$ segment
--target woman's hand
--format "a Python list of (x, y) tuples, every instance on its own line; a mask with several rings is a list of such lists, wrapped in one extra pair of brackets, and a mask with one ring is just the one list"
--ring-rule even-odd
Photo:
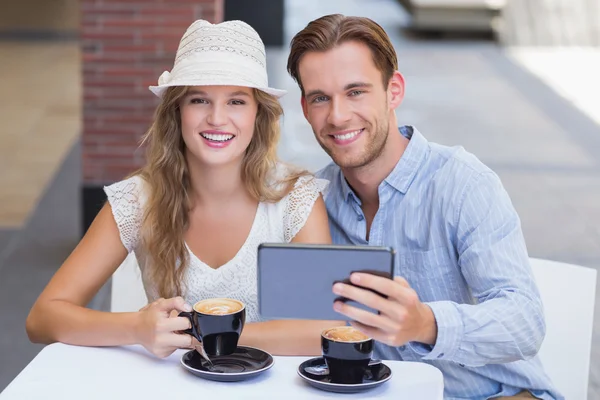
[(166, 299), (160, 299), (147, 305), (139, 311), (139, 317), (136, 332), (137, 341), (151, 353), (160, 358), (164, 358), (170, 355), (176, 350), (180, 348), (193, 348), (193, 336), (178, 332), (190, 328), (190, 322), (186, 317), (171, 316), (173, 312), (188, 311), (192, 311), (191, 306), (185, 303), (184, 299), (180, 297)]

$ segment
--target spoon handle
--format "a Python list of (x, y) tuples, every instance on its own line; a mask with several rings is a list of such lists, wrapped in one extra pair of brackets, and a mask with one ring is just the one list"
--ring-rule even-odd
[(195, 346), (195, 350), (209, 363), (212, 368), (214, 366), (212, 362), (205, 351), (205, 350), (201, 341), (200, 344), (197, 346)]

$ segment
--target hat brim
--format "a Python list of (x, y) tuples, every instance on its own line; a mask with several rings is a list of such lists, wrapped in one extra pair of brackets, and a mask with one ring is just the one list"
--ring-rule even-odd
[[(166, 85), (153, 86), (149, 86), (149, 90), (153, 93), (158, 97), (161, 98), (168, 87), (181, 86), (223, 86), (226, 84), (214, 84), (210, 85), (206, 84), (192, 84), (188, 85), (178, 84), (164, 84)], [(287, 94), (287, 90), (278, 89), (267, 87), (259, 87), (255, 86), (239, 85), (232, 83), (231, 86), (239, 86), (250, 87), (255, 88), (273, 96), (279, 98)]]

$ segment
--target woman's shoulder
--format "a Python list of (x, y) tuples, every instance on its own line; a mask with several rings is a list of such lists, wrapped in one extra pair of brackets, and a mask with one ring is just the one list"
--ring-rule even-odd
[(139, 232), (142, 222), (144, 205), (146, 201), (146, 182), (140, 175), (134, 175), (125, 179), (104, 187), (105, 192), (112, 211), (112, 213), (119, 230), (122, 242), (128, 251), (132, 251), (137, 245), (139, 241)]
[(283, 185), (287, 188), (287, 192), (278, 202), (269, 204), (268, 207), (271, 211), (269, 215), (282, 231), (283, 239), (286, 243), (290, 241), (304, 225), (310, 213), (315, 202), (319, 196), (324, 194), (328, 187), (329, 181), (317, 178), (314, 174), (291, 165), (282, 163), (278, 167), (278, 184)]
[(113, 183), (109, 185), (104, 186), (105, 190), (113, 192), (117, 192), (126, 190), (133, 191), (139, 191), (144, 187), (145, 182), (141, 175), (137, 174), (128, 177), (122, 180)]
[(271, 176), (271, 184), (278, 185), (283, 189), (287, 187), (287, 192), (281, 201), (283, 201), (295, 191), (302, 191), (303, 188), (310, 187), (318, 189), (319, 192), (323, 190), (328, 186), (329, 181), (325, 179), (317, 178), (316, 175), (298, 166), (280, 161), (277, 163)]
[(137, 203), (140, 205), (144, 203), (147, 196), (146, 195), (147, 185), (144, 179), (138, 174), (129, 177), (106, 186), (104, 186), (104, 190), (109, 200), (113, 206), (123, 202), (130, 203)]

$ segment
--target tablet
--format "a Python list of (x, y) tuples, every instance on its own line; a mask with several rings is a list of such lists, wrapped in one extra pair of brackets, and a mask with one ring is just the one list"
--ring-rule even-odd
[[(258, 246), (257, 274), (258, 280), (258, 298), (259, 312), (264, 319), (293, 319), (338, 320), (346, 318), (333, 310), (333, 303), (338, 298), (332, 291), (333, 284), (342, 281), (348, 282), (351, 272), (368, 272), (392, 279), (394, 264), (394, 252), (392, 248), (385, 247), (341, 245), (284, 244), (265, 243)], [(347, 303), (366, 310), (374, 311), (363, 305), (351, 301)]]

